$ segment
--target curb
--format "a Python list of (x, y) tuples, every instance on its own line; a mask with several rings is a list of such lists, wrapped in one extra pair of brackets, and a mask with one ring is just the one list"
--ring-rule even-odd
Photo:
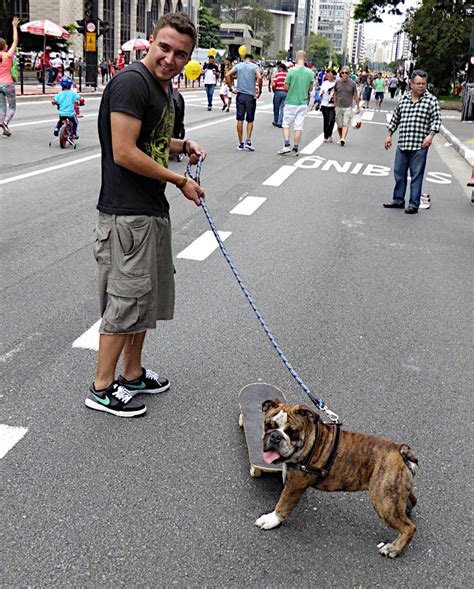
[(470, 166), (474, 166), (474, 151), (470, 149), (463, 145), (459, 139), (453, 134), (443, 125), (440, 126), (440, 132), (444, 138), (448, 140)]

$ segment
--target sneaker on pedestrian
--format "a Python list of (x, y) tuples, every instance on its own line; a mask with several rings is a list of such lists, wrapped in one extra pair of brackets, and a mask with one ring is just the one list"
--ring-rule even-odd
[(292, 150), (292, 148), (288, 145), (289, 146), (285, 146), (280, 150), (278, 152), (279, 155), (283, 155), (291, 152)]
[(230, 112), (230, 107), (227, 107), (226, 112)]
[(209, 105), (207, 109), (209, 111), (213, 110), (212, 109), (212, 106)]
[(345, 145), (345, 140), (343, 139), (340, 140), (340, 145), (343, 146)]
[(90, 389), (85, 401), (85, 405), (89, 408), (104, 412), (107, 412), (120, 417), (136, 417), (146, 413), (146, 406), (141, 402), (137, 400), (122, 386), (115, 381), (110, 386), (105, 389), (99, 390), (96, 389), (94, 383), (90, 387)]
[(297, 157), (299, 154), (299, 152), (297, 148), (293, 148), (291, 152), (291, 155)]
[(423, 193), (420, 198), (420, 202), (419, 209), (425, 210), (430, 208), (431, 205), (430, 200), (431, 202), (430, 196), (429, 194)]
[(249, 151), (255, 151), (254, 146), (253, 148), (252, 144), (250, 140), (247, 140), (245, 144), (245, 149), (247, 149)]
[(57, 137), (59, 135), (59, 131), (60, 130), (56, 129), (53, 131), (53, 135)]
[(224, 104), (222, 108), (222, 111), (226, 110), (227, 106)]
[(3, 130), (3, 135), (10, 137), (12, 133), (11, 132), (6, 122), (4, 122), (0, 124), (0, 128), (1, 126)]
[(160, 377), (154, 372), (142, 367), (142, 372), (141, 376), (131, 381), (126, 380), (123, 376), (119, 376), (118, 383), (132, 395), (140, 393), (160, 393), (170, 389), (170, 382), (165, 378)]
[(237, 147), (237, 148), (239, 151), (243, 151), (244, 149), (244, 143), (239, 143)]

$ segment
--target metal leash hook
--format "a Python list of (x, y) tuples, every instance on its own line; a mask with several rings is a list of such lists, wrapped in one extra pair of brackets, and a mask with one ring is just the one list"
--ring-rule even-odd
[[(250, 294), (243, 282), (229, 254), (225, 248), (204, 200), (199, 195), (199, 200), (210, 227), (227, 262), (247, 299), (269, 339), (288, 370), (293, 377), (319, 411), (324, 412), (332, 422), (338, 424), (342, 423), (337, 414), (329, 410), (323, 400), (316, 397), (302, 380), (287, 359), (265, 322)], [(200, 177), (203, 157), (199, 156), (196, 166), (196, 171), (194, 175), (192, 172), (192, 167), (189, 160), (187, 166), (187, 175), (198, 184), (200, 185)]]

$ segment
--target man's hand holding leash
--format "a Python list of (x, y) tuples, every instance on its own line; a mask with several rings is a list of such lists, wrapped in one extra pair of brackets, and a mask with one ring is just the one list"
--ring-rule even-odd
[[(200, 156), (204, 162), (206, 157), (206, 153), (203, 147), (196, 142), (188, 140), (184, 141), (184, 142), (172, 140), (170, 152), (171, 153), (178, 149), (178, 153), (183, 153), (187, 155), (191, 164), (195, 166)], [(188, 199), (192, 201), (198, 206), (200, 206), (200, 198), (205, 199), (204, 191), (198, 183), (186, 175), (180, 177), (179, 181), (175, 183), (176, 187), (180, 189), (184, 196)]]

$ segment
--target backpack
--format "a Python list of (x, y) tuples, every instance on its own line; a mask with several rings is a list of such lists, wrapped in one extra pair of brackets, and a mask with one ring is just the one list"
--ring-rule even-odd
[(17, 83), (19, 76), (19, 71), (18, 62), (14, 56), (12, 59), (12, 63), (10, 72), (13, 82)]

